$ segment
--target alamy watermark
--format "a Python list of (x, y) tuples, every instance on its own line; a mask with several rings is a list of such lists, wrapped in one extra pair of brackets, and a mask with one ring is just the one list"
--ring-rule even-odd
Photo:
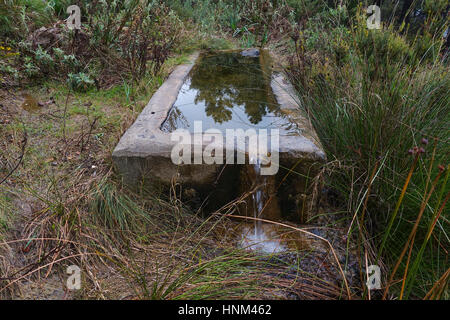
[(81, 270), (78, 266), (74, 265), (72, 265), (67, 267), (66, 272), (69, 276), (66, 281), (66, 285), (69, 290), (80, 290), (81, 288)]
[(369, 265), (367, 269), (367, 276), (368, 276), (366, 284), (368, 289), (370, 290), (381, 289), (381, 270), (379, 266), (377, 265)]
[(367, 18), (367, 28), (370, 29), (381, 29), (381, 10), (379, 6), (375, 5), (370, 5), (367, 9), (366, 13), (371, 15)]
[[(219, 129), (209, 129), (203, 132), (201, 121), (194, 121), (194, 132), (192, 135), (187, 129), (178, 129), (171, 133), (171, 140), (177, 144), (172, 148), (171, 156), (172, 162), (177, 165), (184, 164), (225, 164), (245, 164), (248, 155), (249, 164), (261, 164), (261, 175), (274, 175), (278, 172), (279, 166), (279, 129), (271, 129), (269, 134), (268, 129), (248, 129), (244, 131), (243, 129), (226, 129), (225, 136)], [(224, 158), (224, 148), (227, 152)]]
[(79, 6), (75, 5), (72, 5), (67, 8), (67, 13), (71, 15), (67, 18), (67, 26), (70, 30), (77, 29), (81, 29), (81, 11)]

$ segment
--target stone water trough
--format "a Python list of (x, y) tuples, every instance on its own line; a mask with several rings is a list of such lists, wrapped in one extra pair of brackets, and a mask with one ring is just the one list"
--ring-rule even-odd
[[(176, 184), (183, 202), (210, 212), (239, 197), (254, 187), (258, 170), (252, 170), (253, 174), (247, 174), (250, 160), (248, 149), (250, 140), (246, 140), (244, 149), (237, 143), (222, 146), (223, 163), (190, 163), (177, 164), (172, 161), (172, 151), (178, 142), (172, 140), (172, 133), (178, 129), (184, 129), (192, 135), (190, 159), (194, 159), (194, 150), (204, 150), (212, 141), (206, 134), (203, 139), (194, 139), (194, 121), (202, 121), (202, 130), (215, 129), (225, 133), (226, 129), (279, 129), (279, 160), (277, 173), (269, 178), (271, 186), (268, 191), (283, 219), (304, 223), (309, 213), (314, 210), (317, 200), (315, 179), (325, 159), (325, 155), (310, 122), (302, 115), (292, 87), (283, 74), (273, 69), (271, 54), (263, 50), (251, 49), (242, 51), (226, 51), (197, 53), (190, 56), (190, 63), (177, 66), (151, 99), (134, 123), (121, 138), (113, 153), (113, 161), (125, 184), (134, 187), (144, 185), (156, 192), (165, 192)], [(226, 161), (226, 154), (245, 155), (246, 164), (231, 164)]]

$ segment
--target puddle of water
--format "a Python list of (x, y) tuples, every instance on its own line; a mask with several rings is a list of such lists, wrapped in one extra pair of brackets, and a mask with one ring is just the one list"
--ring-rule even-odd
[(265, 224), (263, 229), (261, 222), (255, 222), (253, 226), (243, 226), (241, 233), (241, 238), (239, 242), (240, 247), (247, 249), (261, 252), (270, 254), (275, 253), (286, 251), (286, 246), (282, 243), (281, 239), (269, 226)]
[[(253, 166), (248, 166), (249, 170), (249, 181), (253, 182), (251, 186), (256, 188), (251, 196), (251, 206), (253, 209), (253, 218), (267, 218), (269, 212), (278, 216), (279, 212), (276, 208), (268, 207), (269, 203), (275, 200), (269, 198), (270, 197), (268, 190), (269, 184), (269, 177), (260, 175), (261, 167), (260, 162), (258, 159)], [(270, 229), (268, 233), (267, 230), (270, 225), (266, 225), (263, 228), (263, 222), (259, 220), (255, 220), (253, 223), (253, 230), (244, 227), (241, 234), (240, 245), (241, 247), (266, 253), (276, 253), (285, 251), (285, 247), (281, 244), (279, 240), (275, 240)]]
[(281, 112), (271, 89), (271, 67), (269, 55), (262, 50), (259, 57), (243, 57), (240, 52), (230, 52), (210, 54), (206, 53), (202, 55), (187, 77), (169, 114), (161, 129), (166, 132), (171, 132), (178, 128), (188, 129), (193, 132), (193, 121), (202, 121), (203, 130), (214, 128), (224, 131), (227, 129), (279, 129), (281, 135), (298, 133), (297, 126), (293, 123)]
[[(245, 249), (267, 254), (279, 253), (291, 250), (311, 250), (313, 247), (313, 240), (301, 233), (292, 229), (282, 226), (270, 223), (266, 223), (259, 220), (251, 220), (253, 221), (238, 224), (234, 231), (238, 246)], [(247, 165), (243, 166), (239, 183), (241, 194), (251, 193), (247, 198), (246, 202), (239, 207), (239, 215), (243, 215), (277, 222), (283, 221), (280, 209), (276, 195), (277, 187), (275, 176), (264, 176), (260, 174), (260, 165), (258, 161), (253, 165)]]
[(292, 229), (268, 223), (256, 222), (251, 223), (241, 223), (236, 229), (236, 233), (238, 236), (238, 246), (245, 249), (267, 254), (271, 254), (289, 251), (290, 250), (312, 250), (317, 246), (317, 242), (301, 233)]
[(33, 112), (39, 110), (40, 108), (38, 101), (31, 95), (29, 94), (23, 94), (24, 101), (23, 102), (21, 106), (21, 108), (29, 112)]

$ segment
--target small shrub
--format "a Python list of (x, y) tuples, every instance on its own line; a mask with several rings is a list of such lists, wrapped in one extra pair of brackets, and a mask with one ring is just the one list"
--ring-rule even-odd
[(87, 91), (93, 87), (95, 83), (95, 81), (89, 77), (90, 76), (86, 74), (81, 72), (76, 74), (70, 73), (68, 75), (67, 82), (70, 88), (75, 91), (83, 92)]
[(25, 57), (24, 71), (26, 75), (30, 78), (34, 78), (34, 77), (38, 76), (41, 71), (39, 67), (36, 66), (30, 57)]
[(52, 71), (50, 70), (53, 70), (55, 65), (54, 64), (55, 62), (51, 55), (45, 50), (44, 50), (39, 46), (35, 53), (35, 59), (36, 63), (39, 67), (43, 73), (48, 73)]

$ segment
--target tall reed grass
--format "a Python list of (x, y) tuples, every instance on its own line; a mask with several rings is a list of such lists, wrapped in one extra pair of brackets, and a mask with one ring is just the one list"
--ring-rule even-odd
[[(330, 159), (340, 164), (327, 181), (339, 194), (346, 204), (351, 224), (350, 233), (359, 229), (358, 238), (363, 249), (367, 255), (367, 244), (374, 248), (369, 256), (372, 264), (382, 263), (380, 259), (386, 262), (384, 297), (423, 298), (437, 281), (447, 274), (449, 234), (448, 221), (446, 216), (449, 187), (448, 183), (450, 105), (448, 90), (450, 86), (449, 70), (439, 34), (434, 37), (427, 50), (423, 50), (424, 34), (419, 33), (414, 37), (400, 34), (394, 25), (387, 25), (381, 30), (367, 30), (363, 19), (357, 16), (352, 26), (340, 28), (339, 39), (328, 38), (331, 49), (314, 58), (297, 48), (298, 64), (288, 70), (296, 83), (302, 107), (309, 116)], [(308, 38), (300, 37), (299, 43), (305, 43)], [(433, 298), (442, 297), (443, 290)], [(345, 55), (339, 54), (344, 47)], [(365, 258), (362, 250), (361, 259)]]

